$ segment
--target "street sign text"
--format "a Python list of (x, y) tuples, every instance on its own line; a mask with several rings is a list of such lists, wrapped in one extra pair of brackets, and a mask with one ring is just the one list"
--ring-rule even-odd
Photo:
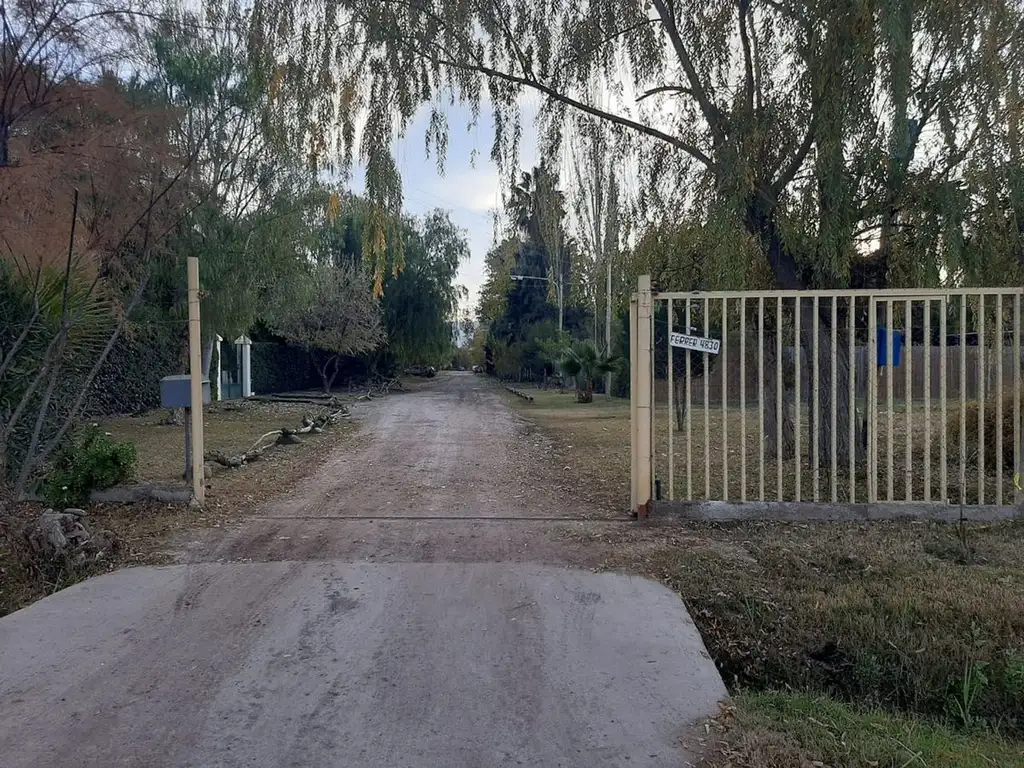
[(719, 354), (721, 344), (720, 340), (708, 338), (693, 336), (677, 333), (670, 333), (670, 344), (675, 347), (713, 354)]

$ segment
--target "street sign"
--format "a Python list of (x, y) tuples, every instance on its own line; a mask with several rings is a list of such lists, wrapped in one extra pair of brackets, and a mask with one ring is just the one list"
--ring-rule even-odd
[(670, 333), (670, 344), (675, 347), (713, 354), (719, 354), (721, 344), (720, 340), (688, 335), (677, 333)]

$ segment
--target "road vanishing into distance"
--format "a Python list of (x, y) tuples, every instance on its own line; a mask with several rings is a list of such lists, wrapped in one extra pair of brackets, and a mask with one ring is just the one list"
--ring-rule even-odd
[(693, 726), (715, 711), (726, 691), (678, 595), (648, 579), (581, 568), (543, 531), (568, 518), (586, 519), (588, 511), (532, 482), (530, 453), (523, 450), (522, 423), (490, 381), (467, 374), (450, 374), (417, 391), (377, 400), (355, 415), (362, 422), (359, 436), (343, 442), (318, 473), (230, 530), (194, 533), (175, 566), (127, 568), (83, 582), (0, 620), (0, 763), (7, 768), (164, 767), (484, 768), (490, 766), (685, 766), (699, 754)]

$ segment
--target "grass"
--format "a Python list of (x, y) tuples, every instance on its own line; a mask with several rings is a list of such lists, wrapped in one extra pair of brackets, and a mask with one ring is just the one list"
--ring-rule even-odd
[(958, 732), (918, 718), (896, 715), (882, 710), (858, 709), (821, 696), (773, 692), (740, 694), (734, 698), (733, 706), (715, 720), (714, 754), (723, 764), (739, 768), (770, 768), (774, 766), (877, 766), (881, 768), (1008, 768), (1024, 765), (1024, 748), (1007, 742), (995, 734), (981, 730), (967, 733)]
[[(755, 500), (762, 497), (766, 500), (832, 500), (830, 446), (819, 446), (819, 454), (827, 463), (815, 472), (806, 425), (810, 414), (807, 406), (803, 407), (801, 446), (804, 461), (790, 459), (779, 462), (765, 455), (762, 476), (758, 408), (748, 406), (746, 414), (737, 407), (691, 407), (689, 442), (685, 430), (672, 432), (672, 478), (669, 474), (669, 426), (674, 423), (666, 402), (655, 407), (655, 476), (661, 481), (664, 498), (669, 498), (671, 479), (675, 498), (704, 499)], [(921, 403), (912, 404), (908, 431), (906, 404), (895, 402), (892, 413), (892, 496), (889, 495), (889, 411), (880, 405), (877, 471), (876, 480), (879, 500), (924, 501), (926, 483), (929, 489), (928, 500), (937, 502), (943, 498), (941, 479), (940, 410), (933, 402), (931, 418), (930, 461), (925, 472), (925, 416)], [(553, 427), (568, 419), (575, 432), (597, 442), (598, 462), (617, 476), (629, 480), (629, 403), (625, 400), (596, 396), (591, 411), (584, 414), (571, 395), (551, 390), (530, 390), (534, 403), (517, 405)], [(978, 472), (977, 405), (969, 402), (967, 413), (968, 434), (964, 466), (964, 480), (961, 484), (958, 427), (958, 406), (951, 403), (946, 414), (951, 426), (947, 436), (947, 449), (945, 497), (952, 502), (995, 504), (1001, 487), (1003, 504), (1012, 504), (1015, 494), (1012, 466), (1004, 465), (1002, 474), (996, 474), (992, 448), (983, 457), (984, 472)], [(856, 465), (851, 496), (848, 454), (837, 453), (836, 501), (867, 501), (868, 479), (863, 463)], [(1005, 416), (1003, 451), (1012, 455), (1012, 423)], [(989, 419), (991, 404), (986, 414), (987, 442), (993, 442), (994, 419)], [(907, 434), (911, 435), (909, 452)]]
[[(283, 492), (315, 471), (337, 445), (353, 434), (354, 424), (346, 420), (321, 434), (304, 435), (302, 445), (272, 449), (257, 462), (239, 468), (220, 471), (209, 480), (204, 508), (155, 503), (92, 505), (86, 520), (91, 529), (114, 531), (122, 547), (116, 557), (73, 572), (61, 572), (56, 578), (43, 576), (18, 560), (0, 535), (0, 617), (89, 576), (126, 565), (157, 564), (173, 559), (166, 540), (176, 532), (205, 527), (220, 527), (252, 510), (255, 506)], [(184, 428), (159, 424), (166, 411), (154, 411), (143, 416), (105, 420), (100, 425), (117, 439), (134, 442), (138, 452), (137, 479), (162, 485), (183, 484), (184, 463)], [(237, 453), (247, 449), (264, 433), (280, 427), (298, 427), (304, 414), (317, 411), (317, 405), (248, 402), (238, 406), (215, 405), (207, 408), (204, 420), (206, 449)], [(13, 507), (12, 527), (18, 527), (41, 511), (40, 504), (24, 504)]]
[[(743, 758), (723, 765), (833, 765), (1019, 765), (1024, 735), (1024, 564), (1019, 555), (1024, 543), (1024, 523), (950, 525), (903, 521), (871, 524), (687, 523), (631, 527), (616, 534), (573, 533), (576, 538), (617, 536), (607, 567), (638, 571), (667, 583), (681, 594), (727, 684), (735, 694), (737, 728), (727, 736)], [(553, 438), (558, 462), (571, 455), (584, 499), (602, 495), (625, 511), (628, 501), (629, 451), (628, 404), (608, 400), (577, 406), (567, 396), (541, 392), (534, 404), (513, 403)], [(835, 726), (816, 726), (795, 713), (812, 705), (831, 714)], [(831, 734), (848, 732), (847, 745), (830, 743)]]

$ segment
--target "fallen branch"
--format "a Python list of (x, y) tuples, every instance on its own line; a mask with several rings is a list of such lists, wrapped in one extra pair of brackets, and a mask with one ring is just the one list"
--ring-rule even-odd
[[(228, 468), (237, 468), (260, 459), (265, 451), (275, 445), (286, 445), (299, 443), (298, 435), (307, 434), (320, 434), (328, 426), (337, 424), (341, 419), (350, 416), (348, 409), (344, 406), (331, 413), (314, 417), (307, 415), (303, 418), (302, 426), (295, 428), (286, 427), (269, 431), (260, 436), (247, 451), (237, 455), (227, 455), (220, 452), (209, 452), (203, 457), (207, 460)], [(272, 442), (264, 445), (264, 441), (272, 437), (276, 439)]]
[(262, 435), (252, 446), (246, 453), (251, 453), (255, 452), (262, 442), (267, 438), (272, 436), (276, 436), (281, 434), (281, 429), (276, 429), (278, 430), (273, 430)]

